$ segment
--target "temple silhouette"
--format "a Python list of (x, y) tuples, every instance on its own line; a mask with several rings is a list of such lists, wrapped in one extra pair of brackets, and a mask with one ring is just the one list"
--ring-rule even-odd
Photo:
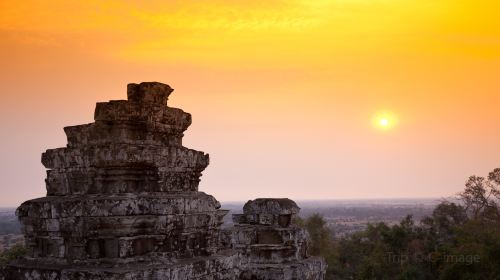
[(3, 272), (5, 280), (31, 279), (69, 280), (74, 279), (90, 280), (105, 279), (168, 279), (172, 280), (191, 279), (208, 280), (231, 279), (324, 279), (326, 264), (322, 258), (307, 256), (308, 236), (306, 231), (292, 223), (300, 210), (296, 203), (288, 199), (262, 198), (248, 201), (243, 208), (243, 214), (233, 215), (234, 226), (221, 229), (223, 217), (228, 213), (214, 197), (198, 190), (201, 174), (209, 163), (209, 154), (184, 147), (182, 143), (183, 133), (191, 124), (191, 115), (180, 109), (168, 107), (167, 100), (173, 89), (165, 84), (154, 82), (127, 85), (128, 99), (97, 103), (93, 123), (66, 127), (67, 147), (46, 150), (42, 157), (42, 163), (48, 169), (46, 181), (47, 196), (24, 202), (17, 210), (25, 238), (28, 255), (9, 264)]

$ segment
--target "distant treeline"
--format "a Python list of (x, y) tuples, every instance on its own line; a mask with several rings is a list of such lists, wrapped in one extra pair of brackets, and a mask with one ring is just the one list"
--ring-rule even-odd
[[(331, 226), (331, 223), (341, 219), (351, 219), (363, 223), (370, 221), (398, 221), (408, 215), (412, 215), (414, 219), (421, 219), (431, 214), (435, 206), (439, 204), (439, 200), (435, 199), (431, 201), (428, 198), (423, 204), (419, 199), (403, 201), (395, 204), (398, 200), (391, 200), (370, 200), (370, 203), (351, 202), (347, 200), (318, 201), (319, 206), (314, 206), (310, 201), (298, 203), (301, 208), (300, 215), (303, 219), (315, 214), (320, 214)], [(224, 226), (232, 226), (232, 214), (242, 213), (243, 203), (223, 203), (221, 208), (230, 210), (230, 213), (224, 217)]]
[(345, 218), (349, 217), (357, 220), (361, 220), (371, 218), (375, 218), (380, 220), (387, 219), (393, 219), (395, 218), (400, 219), (410, 214), (415, 218), (419, 219), (431, 214), (433, 208), (426, 206), (387, 206), (383, 205), (379, 206), (338, 206), (332, 205), (331, 207), (311, 208), (302, 207), (300, 214), (303, 217), (307, 217), (316, 214), (320, 214), (325, 217), (332, 218)]

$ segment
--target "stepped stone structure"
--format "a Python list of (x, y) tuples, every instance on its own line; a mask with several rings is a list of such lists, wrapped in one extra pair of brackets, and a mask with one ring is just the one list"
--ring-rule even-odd
[(179, 109), (168, 107), (167, 100), (173, 89), (165, 84), (152, 82), (127, 85), (128, 99), (96, 104), (94, 123), (64, 128), (68, 142), (67, 147), (47, 150), (42, 156), (42, 162), (48, 170), (46, 179), (47, 197), (25, 201), (16, 212), (23, 226), (28, 255), (9, 264), (0, 277), (11, 280), (25, 279), (70, 280), (124, 279), (173, 280), (196, 279), (212, 280), (229, 279), (323, 279), (326, 267), (323, 259), (307, 256), (307, 235), (304, 230), (293, 225), (292, 221), (299, 209), (293, 201), (286, 199), (257, 199), (246, 204), (242, 215), (234, 215), (235, 227), (221, 230), (222, 219), (228, 211), (220, 209), (220, 203), (212, 196), (198, 191), (201, 173), (209, 163), (209, 155), (182, 146), (183, 133), (191, 123), (191, 115)]
[(307, 235), (305, 230), (293, 225), (292, 222), (300, 209), (293, 200), (285, 199), (267, 199), (250, 200), (243, 206), (244, 213), (240, 215), (233, 215), (234, 227), (226, 232), (230, 237), (229, 245), (240, 253), (241, 271), (239, 275), (240, 279), (323, 279), (326, 266), (323, 259), (307, 257)]

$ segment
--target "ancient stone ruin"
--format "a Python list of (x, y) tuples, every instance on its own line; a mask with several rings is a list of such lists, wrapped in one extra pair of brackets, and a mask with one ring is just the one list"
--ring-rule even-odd
[(47, 196), (24, 202), (16, 212), (22, 224), (28, 250), (28, 256), (13, 262), (2, 272), (4, 279), (96, 280), (107, 279), (169, 279), (173, 280), (188, 279), (323, 279), (326, 267), (323, 259), (307, 256), (307, 232), (293, 224), (293, 218), (300, 211), (295, 202), (288, 199), (256, 199), (244, 205), (244, 214), (234, 216), (235, 226), (221, 230), (222, 219), (228, 211), (220, 209), (220, 203), (212, 196), (198, 191), (201, 173), (209, 163), (208, 154), (181, 146), (183, 134), (191, 123), (191, 115), (179, 109), (168, 107), (167, 100), (173, 89), (163, 83), (128, 84), (127, 91), (128, 99), (97, 103), (93, 123), (64, 128), (68, 142), (67, 147), (47, 150), (42, 156), (42, 162), (48, 170), (46, 180)]

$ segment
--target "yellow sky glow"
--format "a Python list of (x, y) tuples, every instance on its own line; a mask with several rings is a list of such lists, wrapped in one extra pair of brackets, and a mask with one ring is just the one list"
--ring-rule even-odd
[(124, 98), (125, 83), (155, 80), (168, 83), (176, 90), (170, 100), (172, 106), (180, 107), (193, 114), (193, 126), (186, 132), (185, 145), (211, 153), (211, 165), (204, 174), (201, 188), (223, 200), (241, 200), (262, 196), (299, 198), (333, 198), (443, 196), (459, 192), (467, 175), (486, 173), (499, 165), (500, 117), (500, 82), (500, 2), (487, 0), (332, 0), (314, 1), (296, 0), (244, 1), (240, 0), (184, 1), (96, 1), (0, 1), (0, 79), (1, 85), (0, 123), (10, 137), (2, 137), (1, 178), (16, 191), (6, 191), (0, 203), (14, 205), (24, 199), (43, 193), (44, 169), (39, 163), (39, 154), (47, 148), (65, 145), (62, 126), (90, 122), (95, 101)]

